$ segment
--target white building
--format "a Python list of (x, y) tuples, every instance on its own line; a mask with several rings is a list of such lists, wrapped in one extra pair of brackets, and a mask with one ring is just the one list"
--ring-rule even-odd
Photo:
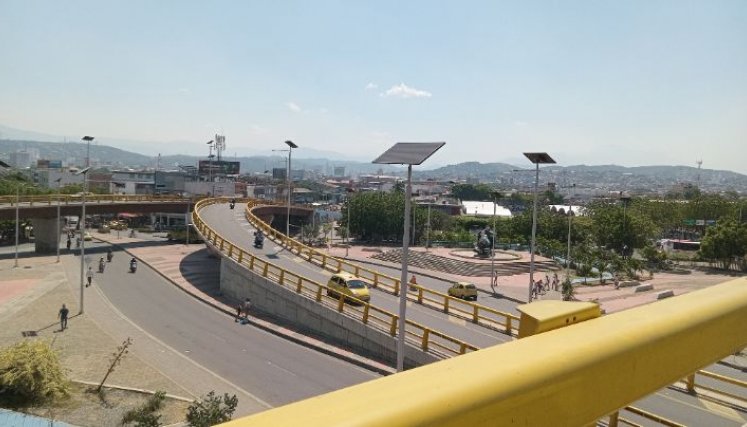
[(505, 217), (510, 218), (512, 215), (510, 210), (496, 203), (488, 201), (489, 202), (479, 201), (463, 201), (461, 204), (464, 212), (466, 215), (470, 215), (486, 217), (492, 217), (495, 209), (495, 215), (498, 217)]

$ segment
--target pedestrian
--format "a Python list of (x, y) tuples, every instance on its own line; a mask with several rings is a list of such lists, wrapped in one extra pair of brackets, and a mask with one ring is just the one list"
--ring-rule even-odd
[(235, 321), (238, 322), (241, 320), (241, 316), (243, 305), (243, 303), (238, 303), (236, 306), (236, 317)]
[(615, 274), (614, 281), (614, 286), (616, 290), (620, 288), (620, 281), (618, 276), (616, 275)]
[(67, 250), (69, 251), (71, 247), (71, 239), (69, 236), (67, 237), (66, 246)]
[(554, 290), (556, 291), (559, 290), (559, 279), (556, 271), (555, 273), (554, 271), (552, 285)]
[(417, 290), (417, 280), (415, 275), (412, 275), (410, 280), (409, 283), (410, 284), (409, 288), (412, 292), (413, 291)]
[(242, 304), (242, 310), (244, 314), (244, 318), (248, 316), (249, 309), (251, 308), (251, 302), (250, 298), (247, 297), (243, 303)]
[(67, 328), (67, 323), (69, 311), (63, 303), (62, 306), (60, 310), (59, 311), (58, 316), (60, 320), (60, 331), (62, 331)]
[(496, 270), (493, 275), (491, 285), (491, 287), (494, 287), (498, 285), (498, 271)]
[(90, 286), (92, 284), (92, 280), (94, 273), (91, 266), (89, 266), (88, 269), (87, 274), (86, 272), (87, 283), (86, 287)]

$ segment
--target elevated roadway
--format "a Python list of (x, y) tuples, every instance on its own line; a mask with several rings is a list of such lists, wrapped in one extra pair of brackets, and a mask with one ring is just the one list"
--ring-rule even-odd
[[(226, 204), (213, 204), (200, 209), (200, 216), (219, 234), (226, 237), (238, 247), (281, 267), (320, 283), (326, 284), (332, 273), (313, 264), (266, 239), (264, 249), (253, 248), (253, 234), (255, 229), (245, 218), (243, 209), (230, 210)], [(434, 329), (460, 339), (481, 348), (512, 340), (511, 336), (444, 313), (422, 305), (409, 303), (407, 315), (408, 319), (430, 326)], [(373, 288), (371, 292), (371, 304), (391, 312), (397, 312), (399, 304), (398, 296)]]

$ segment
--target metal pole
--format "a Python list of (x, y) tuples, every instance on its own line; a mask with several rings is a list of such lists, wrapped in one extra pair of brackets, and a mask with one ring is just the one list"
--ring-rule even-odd
[(406, 187), (405, 198), (404, 226), (403, 239), (402, 261), (399, 292), (399, 301), (398, 338), (397, 349), (397, 371), (401, 373), (404, 369), (405, 347), (405, 339), (407, 291), (408, 259), (410, 219), (411, 203), (410, 199), (411, 195), (411, 183), (412, 165), (408, 165), (408, 178)]
[(186, 237), (185, 245), (189, 245), (189, 239), (190, 229), (189, 225), (190, 219), (190, 215), (191, 199), (192, 198), (188, 199), (186, 216), (185, 217)]
[(291, 198), (292, 193), (291, 184), (291, 163), (292, 147), (289, 146), (288, 163), (287, 179), (288, 195), (287, 211), (286, 228), (286, 235), (289, 240), (290, 238), (289, 226), (290, 220)]
[(492, 232), (493, 234), (491, 256), (491, 287), (495, 285), (497, 281), (496, 282), (495, 275), (495, 241), (497, 236), (496, 229), (496, 204), (495, 197), (493, 197), (493, 228)]
[(19, 235), (19, 214), (20, 192), (20, 186), (17, 186), (16, 190), (17, 190), (15, 217), (15, 257), (14, 268), (18, 267), (18, 257)]
[(534, 284), (535, 258), (536, 231), (537, 223), (538, 197), (538, 185), (539, 167), (539, 163), (536, 163), (536, 174), (534, 186), (533, 218), (532, 225), (532, 231), (530, 249), (530, 274), (529, 293), (528, 302), (532, 302), (532, 292)]
[(85, 207), (87, 187), (87, 176), (88, 170), (84, 174), (84, 184), (82, 202), (82, 210), (80, 222), (80, 236), (81, 240), (80, 263), (80, 309), (79, 314), (84, 314), (84, 292), (85, 270), (84, 266), (85, 262), (85, 237), (86, 223), (85, 218), (86, 216), (85, 211)]
[(59, 195), (58, 193), (57, 202), (57, 218), (56, 231), (57, 235), (56, 254), (56, 262), (59, 263), (60, 261), (60, 202)]
[(570, 278), (570, 272), (569, 274), (570, 266), (571, 243), (572, 219), (573, 214), (572, 209), (572, 201), (569, 195), (569, 206), (567, 214), (568, 216), (568, 230), (567, 245), (566, 268), (566, 279)]
[(427, 215), (426, 246), (426, 250), (427, 252), (430, 246), (430, 239), (431, 219), (431, 205), (429, 201)]
[(351, 220), (350, 199), (348, 196), (347, 210), (348, 216), (346, 226), (346, 242), (349, 246), (350, 238), (350, 222)]

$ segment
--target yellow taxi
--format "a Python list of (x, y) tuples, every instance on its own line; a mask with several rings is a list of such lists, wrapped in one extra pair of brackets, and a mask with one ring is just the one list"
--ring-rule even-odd
[(474, 284), (467, 282), (455, 282), (448, 290), (448, 295), (453, 297), (460, 298), (466, 300), (470, 299), (475, 300), (477, 299), (477, 290)]
[(362, 279), (349, 273), (336, 273), (331, 276), (327, 284), (327, 295), (339, 297), (340, 294), (353, 297), (359, 300), (366, 302), (370, 301), (370, 294), (369, 289), (365, 281)]

